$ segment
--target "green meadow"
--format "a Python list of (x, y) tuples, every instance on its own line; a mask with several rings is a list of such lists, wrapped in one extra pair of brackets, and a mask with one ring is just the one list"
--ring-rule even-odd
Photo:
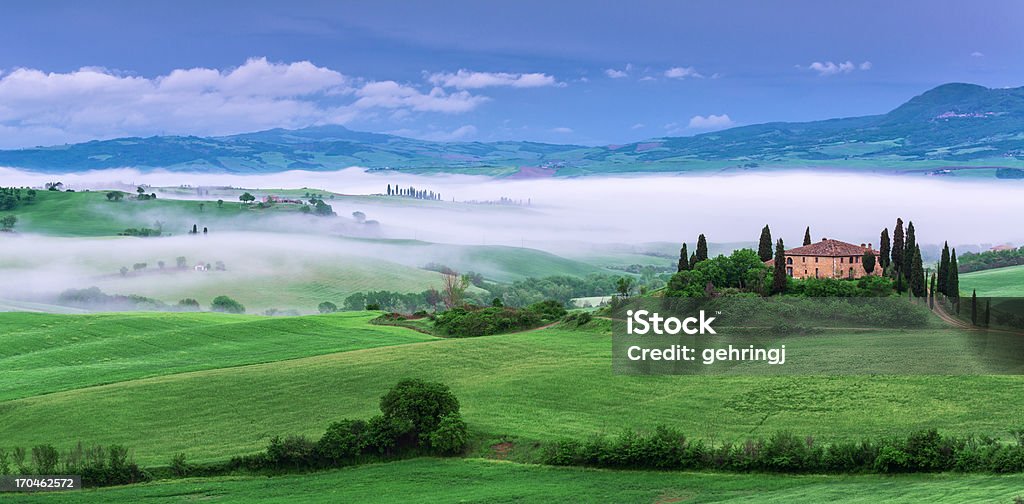
[(1024, 266), (1013, 266), (984, 270), (960, 275), (960, 290), (968, 296), (976, 288), (978, 296), (987, 297), (1024, 297)]
[(196, 502), (227, 504), (256, 502), (330, 504), (341, 502), (387, 503), (407, 502), (447, 504), (453, 502), (480, 503), (543, 503), (558, 502), (593, 503), (724, 503), (735, 502), (790, 503), (794, 502), (907, 503), (921, 502), (959, 504), (1000, 502), (1011, 503), (1024, 489), (1024, 476), (961, 475), (853, 476), (794, 476), (601, 470), (547, 467), (479, 459), (424, 459), (374, 464), (312, 474), (269, 477), (228, 477), (163, 481), (126, 487), (85, 490), (80, 492), (20, 496), (25, 503), (70, 503), (143, 502), (161, 504)]

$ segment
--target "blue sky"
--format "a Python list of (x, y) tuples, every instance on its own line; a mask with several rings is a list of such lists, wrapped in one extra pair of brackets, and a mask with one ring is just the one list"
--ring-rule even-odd
[(175, 134), (215, 135), (269, 128), (325, 124), (439, 140), (529, 140), (564, 143), (609, 144), (670, 135), (688, 135), (730, 126), (773, 121), (796, 121), (881, 113), (938, 84), (956, 81), (999, 87), (1024, 85), (1024, 31), (1015, 26), (1024, 16), (1021, 2), (808, 2), (640, 1), (392, 2), (213, 2), (98, 2), (27, 2), (4, 5), (0, 33), (0, 147), (18, 147), (130, 135)]

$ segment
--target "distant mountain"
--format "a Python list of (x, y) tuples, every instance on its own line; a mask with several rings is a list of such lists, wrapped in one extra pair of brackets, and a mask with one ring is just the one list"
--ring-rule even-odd
[(114, 139), (62, 146), (0, 151), (0, 165), (50, 172), (129, 167), (172, 170), (253, 173), (292, 170), (333, 170), (351, 166), (419, 172), (440, 171), (522, 176), (575, 175), (616, 172), (648, 172), (727, 171), (798, 167), (817, 167), (946, 173), (946, 168), (996, 171), (996, 167), (1024, 168), (1024, 88), (991, 89), (969, 84), (945, 84), (915, 97), (887, 114), (798, 123), (765, 123), (687, 137), (657, 138), (642, 142), (595, 147), (524, 142), (431, 142), (384, 134), (353, 131), (340, 126), (322, 126), (293, 130), (278, 129), (214, 138), (171, 136)]

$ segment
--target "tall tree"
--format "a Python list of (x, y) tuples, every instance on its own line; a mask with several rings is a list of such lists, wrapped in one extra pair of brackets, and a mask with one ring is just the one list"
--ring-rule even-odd
[(708, 259), (708, 251), (706, 239), (704, 234), (700, 234), (697, 242), (696, 249), (696, 253), (697, 263)]
[(983, 325), (988, 328), (990, 324), (990, 317), (991, 313), (990, 310), (990, 299), (987, 298), (986, 301), (985, 310), (983, 320)]
[(898, 272), (902, 271), (903, 261), (903, 254), (905, 250), (904, 235), (903, 222), (901, 218), (898, 218), (893, 234), (891, 257), (894, 272)]
[(691, 269), (692, 270), (695, 266), (697, 262), (696, 253), (694, 252), (695, 253), (691, 253), (689, 260), (689, 269)]
[(933, 272), (930, 279), (929, 300), (929, 308), (934, 309), (936, 290), (936, 280), (937, 274)]
[(912, 262), (911, 270), (911, 286), (914, 296), (920, 298), (927, 296), (926, 287), (927, 287), (921, 254), (920, 247), (915, 245)]
[(690, 269), (689, 264), (689, 254), (687, 250), (687, 244), (684, 242), (681, 247), (679, 260), (678, 263), (677, 271), (684, 271)]
[(785, 292), (787, 283), (787, 277), (785, 261), (785, 252), (783, 240), (779, 238), (776, 244), (774, 259), (774, 263), (773, 282), (771, 290), (772, 294), (781, 294)]
[(881, 233), (879, 242), (880, 264), (883, 269), (888, 268), (890, 263), (890, 254), (891, 248), (888, 228), (885, 228)]
[(950, 258), (949, 273), (947, 283), (947, 296), (953, 303), (957, 314), (960, 314), (959, 287), (956, 252), (954, 247), (951, 251)]
[(805, 234), (803, 240), (803, 245), (806, 246), (811, 244), (812, 242), (809, 229), (809, 225), (805, 230)]
[(761, 233), (759, 242), (758, 253), (761, 261), (767, 261), (771, 259), (773, 255), (772, 246), (773, 248), (773, 243), (769, 226), (765, 225)]
[(972, 325), (976, 326), (978, 321), (976, 288), (972, 291), (971, 304), (971, 319)]
[(870, 249), (864, 252), (862, 259), (862, 264), (864, 269), (867, 274), (872, 274), (875, 268), (876, 264), (876, 258), (874, 254)]
[(937, 274), (937, 288), (938, 292), (947, 295), (946, 288), (949, 274), (950, 258), (950, 251), (947, 240), (944, 244), (941, 254)]
[(908, 279), (913, 280), (913, 274), (912, 270), (916, 245), (915, 229), (913, 223), (909, 221), (904, 238), (904, 247), (902, 271), (908, 272)]

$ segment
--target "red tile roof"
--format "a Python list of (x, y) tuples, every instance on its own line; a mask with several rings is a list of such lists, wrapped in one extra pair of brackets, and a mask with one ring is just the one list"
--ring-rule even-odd
[(871, 250), (876, 253), (873, 249), (832, 239), (825, 238), (818, 242), (808, 245), (787, 250), (784, 252), (788, 256), (811, 256), (830, 257), (853, 256), (862, 256), (866, 251)]

